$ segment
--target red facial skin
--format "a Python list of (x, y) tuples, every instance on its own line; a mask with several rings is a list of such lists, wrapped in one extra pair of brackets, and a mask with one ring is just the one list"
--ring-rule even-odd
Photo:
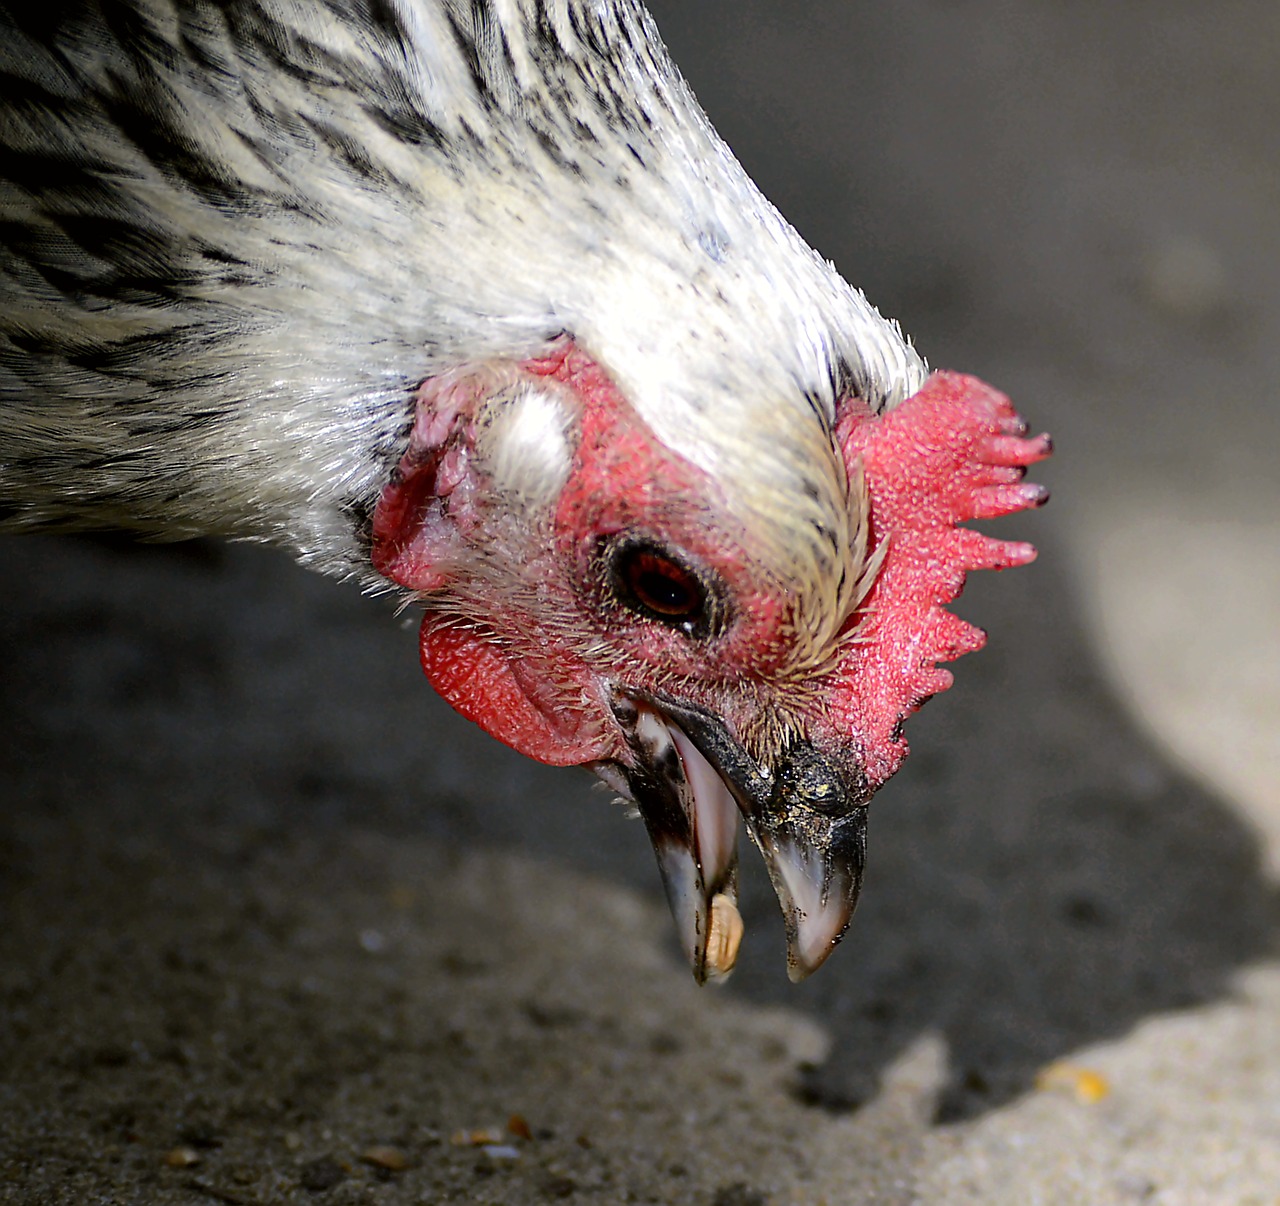
[[(440, 550), (484, 537), (483, 484), (468, 477), (466, 420), (484, 377), (453, 377), (423, 384), (410, 446), (374, 513), (373, 562), (379, 573), (426, 596), (429, 604), (421, 635), (422, 665), (434, 687), (453, 707), (508, 745), (540, 761), (558, 765), (631, 758), (608, 704), (612, 686), (661, 691), (718, 713), (740, 738), (756, 712), (775, 703), (769, 672), (783, 657), (784, 604), (763, 591), (752, 569), (747, 533), (730, 525), (714, 480), (658, 443), (598, 364), (566, 339), (519, 370), (571, 388), (582, 404), (580, 437), (570, 474), (551, 518), (551, 548), (537, 553), (538, 616), (497, 607), (488, 615), (450, 605), (450, 576)], [(1023, 565), (1035, 556), (1030, 545), (1001, 542), (955, 525), (1036, 505), (1048, 496), (1040, 487), (1018, 484), (1025, 466), (1049, 454), (1048, 438), (1019, 439), (1023, 427), (1006, 399), (973, 378), (935, 373), (921, 392), (887, 415), (875, 416), (856, 398), (842, 403), (837, 434), (847, 465), (861, 457), (871, 501), (873, 543), (888, 542), (875, 584), (853, 618), (859, 631), (818, 685), (822, 705), (803, 716), (814, 745), (853, 761), (873, 787), (888, 779), (906, 754), (900, 721), (952, 678), (935, 664), (980, 647), (985, 636), (942, 608), (959, 593), (967, 570)], [(598, 562), (601, 543), (620, 533), (646, 536), (702, 564), (722, 580), (730, 607), (724, 633), (705, 642), (629, 612), (611, 595)]]

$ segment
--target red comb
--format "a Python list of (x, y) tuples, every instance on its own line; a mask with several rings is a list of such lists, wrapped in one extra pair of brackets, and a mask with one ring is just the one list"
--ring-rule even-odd
[(847, 465), (861, 464), (870, 499), (872, 553), (883, 558), (873, 586), (855, 615), (856, 632), (836, 669), (830, 699), (832, 718), (846, 741), (852, 735), (868, 780), (877, 787), (897, 770), (908, 750), (900, 724), (928, 698), (952, 685), (952, 674), (936, 664), (982, 648), (987, 635), (944, 609), (960, 593), (969, 570), (1002, 569), (1029, 563), (1037, 554), (1031, 544), (1003, 541), (957, 525), (967, 520), (992, 518), (1043, 504), (1049, 496), (1045, 487), (1021, 481), (1025, 467), (1051, 454), (1049, 436), (1025, 438), (1026, 427), (1006, 397), (974, 378), (956, 373), (934, 373), (916, 395), (880, 417), (855, 400), (841, 418), (838, 434)]

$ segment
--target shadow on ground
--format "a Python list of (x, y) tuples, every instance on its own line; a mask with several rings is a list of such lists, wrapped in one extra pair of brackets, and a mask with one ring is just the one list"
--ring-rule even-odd
[[(988, 650), (961, 663), (958, 685), (915, 718), (908, 731), (916, 752), (874, 805), (870, 870), (855, 925), (842, 949), (812, 981), (793, 988), (782, 973), (782, 933), (767, 883), (759, 872), (748, 875), (743, 899), (748, 935), (731, 996), (805, 1011), (833, 1036), (827, 1062), (801, 1069), (793, 1089), (801, 1101), (829, 1111), (853, 1110), (874, 1094), (880, 1072), (925, 1031), (944, 1036), (951, 1065), (939, 1119), (968, 1117), (1028, 1089), (1038, 1068), (1080, 1046), (1123, 1033), (1146, 1015), (1205, 1002), (1224, 992), (1233, 971), (1272, 948), (1273, 909), (1255, 842), (1233, 812), (1168, 767), (1119, 710), (1095, 670), (1051, 555), (1033, 570), (975, 581), (963, 609), (997, 634)], [(34, 928), (60, 932), (60, 896), (40, 897), (39, 884), (63, 880), (67, 858), (94, 860), (94, 876), (131, 876), (130, 848), (160, 846), (172, 858), (231, 862), (251, 890), (262, 854), (315, 831), (336, 842), (363, 832), (457, 848), (499, 847), (629, 886), (656, 901), (660, 889), (641, 826), (627, 822), (578, 773), (534, 767), (498, 748), (439, 706), (413, 664), (414, 634), (392, 620), (389, 606), (308, 576), (268, 553), (203, 545), (151, 548), (107, 541), (31, 539), (5, 541), (1, 633), (0, 711), (9, 718), (0, 745), (5, 794), (4, 885), (39, 900)], [(145, 916), (125, 928), (145, 934)]]

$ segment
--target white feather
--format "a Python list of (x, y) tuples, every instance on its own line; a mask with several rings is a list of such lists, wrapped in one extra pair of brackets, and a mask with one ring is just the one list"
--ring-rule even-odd
[[(346, 9), (280, 0), (133, 0), (145, 37), (124, 41), (90, 15), (64, 26), (55, 55), (17, 28), (0, 51), (0, 74), (45, 82), (59, 98), (42, 109), (12, 109), (2, 135), (6, 149), (83, 169), (82, 186), (49, 193), (16, 166), (0, 184), (0, 211), (32, 233), (0, 266), (0, 496), (17, 524), (122, 522), (162, 536), (214, 531), (280, 543), (318, 569), (369, 576), (363, 524), (407, 438), (416, 386), (460, 364), (525, 360), (566, 330), (605, 367), (661, 441), (715, 478), (731, 512), (749, 529), (762, 576), (796, 587), (799, 626), (821, 644), (841, 620), (857, 581), (860, 511), (830, 437), (838, 386), (847, 385), (881, 408), (916, 391), (926, 367), (897, 330), (810, 248), (762, 196), (715, 133), (670, 61), (645, 10), (632, 0), (353, 0)], [(495, 471), (519, 493), (538, 495), (564, 470), (566, 427), (550, 395), (524, 394), (493, 447)], [(94, 243), (121, 225), (140, 236), (136, 255)]]

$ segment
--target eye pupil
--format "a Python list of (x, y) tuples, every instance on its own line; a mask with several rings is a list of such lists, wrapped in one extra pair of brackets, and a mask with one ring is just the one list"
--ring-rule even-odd
[(650, 609), (669, 616), (687, 616), (698, 608), (698, 600), (694, 585), (679, 568), (669, 563), (644, 564), (644, 559), (637, 559), (629, 570), (628, 583), (638, 599)]

